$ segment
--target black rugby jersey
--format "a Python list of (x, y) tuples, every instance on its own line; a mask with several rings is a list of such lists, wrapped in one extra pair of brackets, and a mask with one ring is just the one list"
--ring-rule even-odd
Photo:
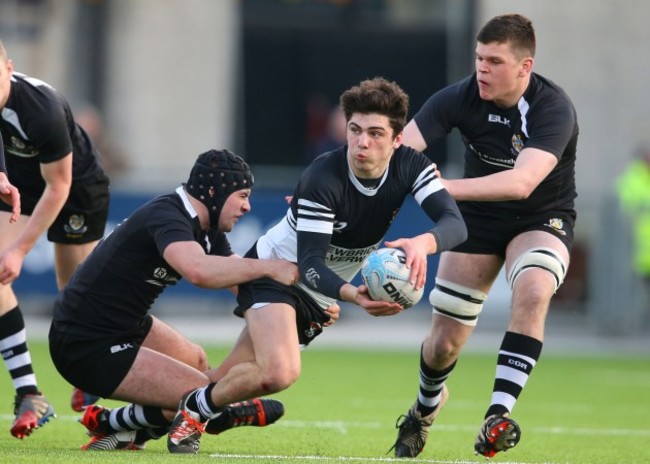
[[(407, 196), (412, 195), (431, 219), (436, 223), (432, 231), (439, 245), (439, 251), (447, 250), (466, 239), (465, 227), (456, 204), (435, 174), (435, 165), (425, 156), (409, 147), (401, 146), (396, 150), (385, 173), (375, 188), (365, 188), (354, 175), (347, 161), (347, 146), (319, 156), (304, 171), (294, 192), (291, 204), (284, 219), (257, 241), (257, 253), (259, 258), (285, 259), (299, 264), (301, 280), (297, 285), (325, 307), (338, 298), (339, 287), (352, 279), (359, 270), (365, 257), (379, 245)], [(314, 279), (311, 269), (318, 273), (318, 279)], [(413, 231), (414, 236), (426, 231)]]
[(573, 210), (576, 194), (575, 167), (577, 141), (579, 132), (575, 108), (566, 93), (551, 81), (533, 72), (528, 88), (515, 107), (504, 109), (497, 107), (493, 102), (481, 100), (475, 74), (437, 92), (430, 97), (414, 117), (415, 121), (428, 147), (456, 127), (460, 132), (466, 151), (463, 177), (468, 178), (478, 177), (513, 168), (518, 155), (524, 147), (532, 147), (549, 152), (558, 158), (558, 164), (527, 199), (518, 201), (486, 202), (468, 202), (476, 205), (483, 203), (491, 210), (511, 212), (517, 214), (535, 213), (550, 210)]
[(8, 100), (1, 112), (0, 125), (4, 145), (7, 168), (10, 180), (20, 191), (22, 195), (40, 197), (45, 186), (40, 170), (40, 164), (56, 161), (73, 152), (73, 182), (78, 182), (102, 172), (97, 153), (88, 135), (74, 120), (69, 104), (58, 91), (43, 81), (18, 73), (13, 73)]
[(233, 254), (225, 233), (211, 230), (207, 232), (201, 229), (197, 214), (191, 205), (183, 188), (179, 187), (176, 192), (159, 196), (140, 207), (102, 240), (75, 273), (69, 283), (56, 298), (53, 315), (53, 323), (57, 329), (82, 337), (94, 337), (98, 334), (113, 334), (136, 328), (146, 315), (157, 297), (169, 286), (175, 285), (182, 276), (163, 259), (163, 252), (170, 243), (181, 241), (196, 241), (211, 255), (229, 256)]

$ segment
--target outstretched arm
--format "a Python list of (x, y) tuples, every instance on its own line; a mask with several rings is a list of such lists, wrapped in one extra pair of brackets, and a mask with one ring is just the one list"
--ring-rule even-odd
[(200, 244), (195, 241), (182, 241), (169, 244), (163, 252), (163, 258), (190, 283), (198, 287), (215, 289), (228, 288), (252, 280), (265, 277), (273, 279), (285, 285), (291, 285), (297, 282), (298, 274), (296, 265), (284, 260), (270, 260), (241, 258), (235, 255), (226, 257), (206, 254)]
[(63, 158), (53, 162), (41, 165), (41, 174), (46, 183), (44, 191), (30, 216), (24, 229), (16, 239), (7, 249), (3, 250), (0, 256), (0, 282), (7, 284), (16, 279), (20, 273), (25, 255), (31, 250), (39, 238), (52, 224), (60, 212), (68, 197), (72, 180), (72, 152)]

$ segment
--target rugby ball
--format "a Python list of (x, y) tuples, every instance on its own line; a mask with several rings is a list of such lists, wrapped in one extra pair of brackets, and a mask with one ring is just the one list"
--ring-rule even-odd
[(406, 255), (401, 249), (391, 248), (381, 248), (374, 251), (364, 260), (361, 270), (362, 281), (368, 288), (368, 293), (373, 300), (399, 303), (406, 309), (418, 303), (422, 298), (424, 289), (416, 290), (409, 282), (410, 269), (406, 268)]

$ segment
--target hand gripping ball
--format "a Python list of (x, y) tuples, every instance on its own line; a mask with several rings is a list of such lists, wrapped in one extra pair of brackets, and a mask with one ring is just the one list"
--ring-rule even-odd
[(391, 248), (381, 248), (372, 252), (365, 260), (361, 269), (362, 282), (368, 287), (368, 293), (373, 300), (399, 303), (406, 309), (418, 303), (423, 295), (424, 288), (417, 290), (409, 283), (410, 270), (406, 266), (406, 255), (401, 249)]

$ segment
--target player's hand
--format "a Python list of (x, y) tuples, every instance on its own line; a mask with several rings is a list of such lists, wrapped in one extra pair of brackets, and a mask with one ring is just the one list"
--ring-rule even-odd
[(436, 176), (440, 180), (442, 184), (446, 189), (448, 188), (447, 184), (447, 180), (443, 177), (441, 172), (438, 168), (437, 165), (434, 164), (435, 168), (434, 172), (434, 176)]
[(7, 285), (14, 281), (20, 274), (24, 257), (24, 254), (18, 250), (10, 248), (0, 255), (0, 283), (3, 285)]
[(290, 261), (281, 260), (268, 261), (268, 262), (271, 267), (271, 272), (269, 273), (269, 277), (284, 285), (290, 286), (296, 284), (299, 279), (299, 275), (298, 266)]
[(397, 314), (403, 311), (403, 308), (400, 304), (393, 302), (376, 301), (371, 298), (365, 285), (360, 285), (357, 289), (357, 293), (356, 298), (357, 304), (365, 309), (367, 313), (375, 317), (382, 316), (389, 316)]
[(411, 238), (402, 238), (392, 241), (386, 241), (385, 245), (390, 248), (400, 248), (406, 253), (406, 266), (411, 270), (409, 281), (418, 291), (425, 286), (427, 274), (427, 256), (432, 252), (432, 245), (435, 253), (436, 244), (432, 234), (427, 233)]
[(330, 320), (322, 324), (324, 328), (325, 327), (328, 327), (332, 325), (339, 319), (340, 315), (340, 311), (341, 309), (339, 305), (335, 302), (326, 309), (324, 312), (330, 316)]
[(11, 184), (10, 183), (5, 173), (0, 172), (0, 199), (7, 204), (12, 206), (12, 213), (9, 219), (10, 224), (16, 222), (21, 212), (21, 208), (20, 195), (18, 189)]

